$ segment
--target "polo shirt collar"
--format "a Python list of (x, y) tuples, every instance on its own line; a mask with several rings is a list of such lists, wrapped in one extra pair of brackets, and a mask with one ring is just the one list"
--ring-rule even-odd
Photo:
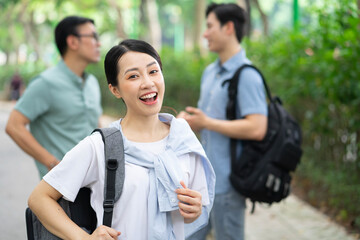
[(85, 82), (89, 76), (85, 71), (83, 75), (84, 78), (82, 78), (78, 76), (69, 68), (68, 67), (62, 59), (59, 63), (59, 67), (61, 71), (67, 75), (71, 81), (82, 84), (84, 79)]
[(224, 63), (221, 65), (219, 57), (216, 61), (217, 61), (217, 65), (219, 69), (219, 72), (230, 71), (232, 71), (236, 69), (241, 65), (243, 65), (246, 61), (246, 54), (244, 49), (242, 47), (241, 50), (236, 54), (229, 59)]

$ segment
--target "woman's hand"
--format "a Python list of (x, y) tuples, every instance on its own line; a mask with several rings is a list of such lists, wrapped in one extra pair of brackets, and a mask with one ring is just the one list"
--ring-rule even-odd
[(116, 230), (106, 226), (102, 225), (100, 225), (91, 235), (90, 234), (86, 240), (117, 240), (119, 235), (122, 234)]
[(202, 197), (200, 193), (196, 191), (190, 189), (186, 187), (184, 182), (180, 180), (180, 184), (185, 188), (181, 189), (181, 188), (175, 190), (175, 191), (178, 195), (179, 203), (179, 209), (180, 213), (184, 218), (184, 222), (186, 223), (190, 223), (194, 221), (201, 215), (202, 211)]

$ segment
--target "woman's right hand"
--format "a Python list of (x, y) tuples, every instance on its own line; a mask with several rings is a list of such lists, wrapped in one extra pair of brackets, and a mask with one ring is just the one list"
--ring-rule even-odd
[(101, 225), (86, 239), (89, 240), (117, 240), (119, 235), (122, 233), (114, 229), (103, 225)]

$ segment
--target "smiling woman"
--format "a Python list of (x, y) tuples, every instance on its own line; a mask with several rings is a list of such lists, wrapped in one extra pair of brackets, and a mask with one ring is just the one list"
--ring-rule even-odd
[[(136, 122), (141, 118), (157, 118), (157, 113), (159, 113), (162, 105), (165, 90), (164, 81), (160, 65), (154, 58), (154, 57), (145, 53), (132, 51), (126, 51), (119, 60), (116, 71), (118, 71), (116, 84), (109, 83), (109, 89), (115, 97), (123, 99), (127, 108), (127, 113), (123, 120), (123, 124), (127, 124), (128, 121)], [(156, 139), (149, 139), (149, 141), (158, 140), (162, 138), (166, 133), (166, 129), (160, 126), (164, 124), (159, 124), (159, 129), (164, 133), (157, 136), (152, 136)], [(105, 68), (106, 73), (113, 69)], [(157, 58), (155, 51), (153, 55)], [(133, 139), (137, 141), (141, 139)]]
[[(125, 177), (123, 190), (119, 201), (114, 205), (112, 227), (102, 226), (104, 190), (104, 145), (100, 135), (96, 133), (86, 138), (66, 154), (61, 163), (45, 176), (29, 198), (29, 205), (33, 211), (49, 230), (61, 238), (70, 239), (99, 239), (102, 235), (110, 239), (135, 239), (143, 240), (150, 239), (184, 239), (207, 224), (214, 197), (215, 173), (200, 143), (185, 120), (176, 118), (170, 114), (160, 113), (163, 101), (165, 88), (160, 57), (153, 47), (144, 41), (136, 40), (126, 40), (110, 49), (105, 58), (105, 71), (109, 89), (116, 98), (123, 99), (127, 108), (125, 117), (109, 125), (122, 131), (125, 157)], [(87, 187), (91, 189), (91, 205), (96, 212), (98, 228), (90, 235), (81, 230), (64, 214), (60, 212), (56, 201), (62, 196), (72, 201), (81, 187)], [(40, 206), (50, 206), (45, 210)]]

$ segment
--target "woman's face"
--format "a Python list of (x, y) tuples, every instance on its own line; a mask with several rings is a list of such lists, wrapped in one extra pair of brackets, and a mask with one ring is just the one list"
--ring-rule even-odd
[(159, 113), (161, 109), (165, 90), (163, 75), (158, 62), (151, 56), (147, 54), (138, 52), (129, 51), (121, 57), (118, 63), (119, 73), (117, 77), (118, 83), (118, 87), (110, 87), (110, 89), (115, 96), (123, 99), (127, 107), (127, 115), (135, 115), (150, 116)]

